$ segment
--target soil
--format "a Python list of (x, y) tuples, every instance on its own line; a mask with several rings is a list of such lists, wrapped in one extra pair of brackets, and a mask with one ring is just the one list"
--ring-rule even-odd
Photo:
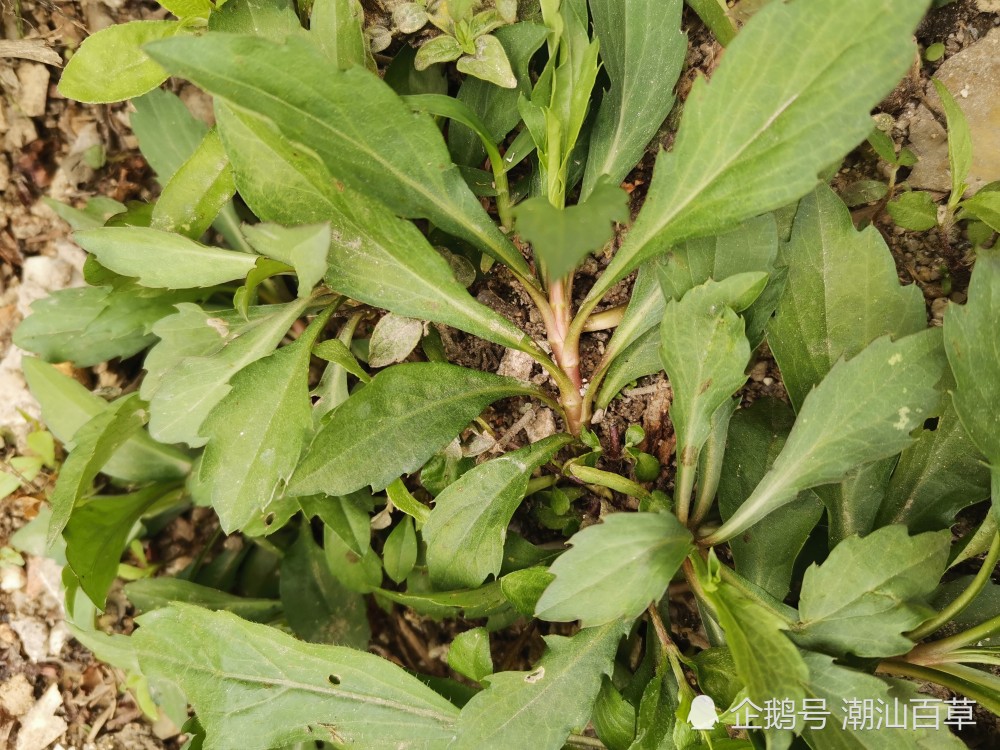
[[(11, 354), (10, 337), (28, 302), (46, 291), (78, 282), (82, 256), (68, 239), (68, 228), (42, 200), (45, 196), (79, 206), (87, 197), (106, 194), (120, 201), (153, 198), (158, 190), (128, 128), (127, 105), (86, 106), (63, 99), (55, 88), (61, 59), (89, 34), (116, 22), (164, 17), (165, 12), (154, 2), (115, 0), (0, 0), (4, 40), (31, 40), (37, 59), (0, 55), (0, 360)], [(117, 749), (178, 747), (177, 729), (145, 720), (127, 692), (119, 690), (116, 671), (102, 665), (70, 638), (62, 621), (58, 569), (42, 558), (28, 556), (26, 567), (3, 575), (0, 590), (0, 747), (40, 750), (45, 747)], [(964, 302), (971, 268), (968, 245), (959, 234), (911, 233), (895, 228), (879, 204), (857, 207), (856, 222), (874, 224), (889, 243), (902, 284), (917, 284), (924, 294), (930, 324), (939, 326), (946, 305)], [(611, 404), (594, 428), (610, 458), (616, 456), (626, 427), (641, 423), (647, 435), (643, 448), (661, 457), (664, 467), (656, 487), (670, 490), (674, 440), (667, 411), (672, 393), (663, 375), (643, 379)], [(373, 651), (406, 667), (442, 677), (450, 674), (442, 657), (454, 635), (472, 623), (436, 623), (396, 607), (390, 615), (372, 605)], [(199, 508), (174, 520), (146, 545), (146, 554), (170, 571), (180, 570), (204, 552), (209, 558), (240, 541), (220, 539), (212, 513)], [(930, 13), (916, 34), (921, 46), (943, 41), (947, 57), (968, 46), (1000, 22), (1000, 13), (980, 11), (977, 0), (960, 0)], [(501, 270), (473, 289), (479, 300), (505, 314), (538, 340), (544, 337), (540, 319), (522, 290)], [(545, 428), (544, 408), (511, 398), (484, 416), (506, 449), (518, 447)], [(522, 668), (541, 656), (544, 630), (533, 624), (512, 627), (493, 639), (494, 661), (499, 669)], [(448, 328), (438, 327), (447, 356), (457, 364), (492, 371), (509, 364), (501, 348)], [(681, 102), (698, 75), (709, 75), (724, 53), (689, 10), (684, 17), (691, 43), (679, 90)], [(922, 65), (883, 102), (880, 110), (893, 117), (895, 142), (906, 143), (906, 126), (936, 65)], [(31, 491), (0, 500), (0, 549), (7, 545), (11, 534), (35, 516), (50, 489), (44, 476)], [(765, 346), (757, 354), (741, 399), (745, 405), (762, 396), (786, 398), (777, 368)], [(670, 619), (682, 643), (705, 643), (689, 593), (678, 591), (671, 596)], [(670, 147), (674, 116), (627, 180), (634, 213), (642, 205), (658, 147)], [(138, 371), (136, 363), (114, 364), (83, 372), (66, 369), (92, 388), (128, 389)], [(833, 183), (841, 190), (859, 179), (883, 179), (876, 156), (865, 146), (850, 155)], [(112, 592), (108, 626), (123, 633), (131, 630), (130, 610), (120, 591)], [(610, 252), (587, 261), (573, 290), (580, 300), (610, 258)], [(585, 373), (593, 369), (609, 337), (606, 332), (586, 335), (582, 352)], [(23, 437), (27, 424), (18, 418), (0, 419), (8, 457)], [(208, 113), (204, 98), (191, 88), (172, 84), (196, 113)], [(626, 303), (632, 278), (617, 285), (601, 307)], [(601, 498), (580, 500), (585, 524), (599, 517)], [(531, 519), (518, 517), (527, 534), (547, 536)], [(49, 262), (41, 276), (32, 276), (32, 258)], [(536, 365), (527, 375), (543, 385), (547, 379)], [(981, 726), (996, 725), (995, 717), (980, 717)], [(29, 281), (39, 287), (29, 298), (24, 295)], [(29, 715), (39, 732), (28, 736)], [(0, 392), (0, 407), (15, 393)]]

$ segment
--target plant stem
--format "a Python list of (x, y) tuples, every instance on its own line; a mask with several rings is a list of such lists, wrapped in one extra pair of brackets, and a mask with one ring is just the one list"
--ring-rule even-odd
[(677, 473), (675, 479), (674, 504), (677, 517), (681, 523), (687, 525), (689, 520), (689, 511), (692, 491), (694, 485), (696, 465), (685, 461), (684, 455), (686, 451), (680, 450), (677, 454), (678, 458)]
[(627, 305), (620, 305), (592, 315), (584, 322), (583, 332), (590, 332), (606, 330), (617, 327), (623, 318)]
[(936, 683), (950, 689), (975, 701), (985, 708), (995, 713), (1000, 712), (1000, 704), (995, 695), (965, 680), (943, 671), (911, 663), (893, 660), (887, 660), (880, 663), (876, 669), (876, 673), (913, 678), (920, 681)]
[(549, 282), (548, 316), (543, 312), (547, 336), (556, 364), (564, 377), (558, 379), (561, 395), (560, 400), (564, 410), (568, 431), (574, 435), (579, 435), (584, 425), (581, 391), (582, 381), (579, 368), (579, 339), (568, 341), (567, 336), (571, 318), (570, 304), (573, 274), (566, 277)]
[(907, 658), (911, 663), (928, 664), (934, 664), (936, 656), (946, 654), (974, 643), (987, 639), (1000, 632), (1000, 614), (972, 628), (947, 638), (918, 646), (911, 651)]
[(553, 486), (557, 483), (559, 476), (552, 474), (542, 476), (533, 478), (529, 480), (527, 490), (525, 494), (526, 497)]
[(603, 486), (623, 494), (642, 499), (648, 499), (652, 494), (640, 485), (617, 474), (578, 464), (570, 463), (564, 468), (570, 475), (588, 484)]
[(968, 587), (953, 601), (936, 615), (906, 635), (914, 641), (919, 641), (934, 633), (960, 613), (965, 610), (980, 593), (990, 580), (998, 559), (1000, 559), (1000, 534), (994, 534), (993, 540), (988, 553), (979, 571)]
[(568, 747), (598, 750), (606, 750), (606, 746), (600, 740), (582, 735), (571, 734), (567, 739), (565, 743)]

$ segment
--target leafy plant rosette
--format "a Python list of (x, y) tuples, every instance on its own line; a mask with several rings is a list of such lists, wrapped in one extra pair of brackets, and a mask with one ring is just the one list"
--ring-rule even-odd
[[(440, 63), (417, 72), (411, 46), (375, 64), (366, 42), (365, 14), (354, 0), (319, 0), (297, 9), (283, 0), (164, 1), (179, 21), (131, 22), (95, 34), (75, 53), (59, 85), (66, 96), (96, 103), (133, 99), (132, 127), (163, 188), (157, 202), (59, 207), (88, 253), (85, 286), (42, 299), (17, 333), (26, 375), (52, 434), (68, 448), (45, 524), (21, 533), (65, 559), (67, 613), (78, 640), (121, 669), (144, 710), (187, 724), (194, 746), (266, 750), (305, 742), (355, 748), (768, 747), (963, 747), (952, 731), (974, 723), (973, 707), (999, 712), (997, 587), (989, 578), (1000, 551), (994, 511), (964, 537), (949, 532), (959, 510), (998, 496), (1000, 457), (1000, 257), (981, 251), (966, 304), (929, 329), (919, 289), (900, 286), (889, 250), (875, 228), (856, 232), (845, 204), (818, 178), (872, 132), (871, 112), (913, 59), (912, 33), (929, 3), (909, 0), (801, 0), (767, 3), (732, 39), (711, 79), (696, 78), (635, 217), (622, 184), (670, 114), (687, 46), (679, 0), (545, 0), (520, 4), (520, 19), (496, 30), (517, 86), (443, 76)], [(453, 678), (420, 676), (369, 652), (369, 605), (456, 620), (448, 661)], [(244, 540), (172, 577), (155, 577), (155, 560), (118, 566), (124, 549), (195, 505), (213, 508), (223, 532)], [(632, 381), (663, 370), (670, 382), (676, 470), (660, 467), (639, 427), (599, 440), (601, 415)], [(143, 355), (139, 389), (108, 402), (45, 362), (88, 364)], [(474, 337), (537, 367), (524, 381), (449, 362), (455, 336)], [(546, 634), (544, 655), (527, 671), (496, 671), (491, 653), (499, 630), (530, 626)], [(468, 291), (485, 280), (518, 287), (533, 306), (544, 340)], [(561, 424), (532, 443), (480, 416), (503, 398)], [(790, 402), (737, 397), (763, 343), (776, 358)], [(101, 632), (94, 620), (120, 571), (140, 625), (131, 637)], [(215, 124), (207, 127), (160, 85), (171, 74), (213, 95)], [(702, 627), (671, 621), (677, 597), (696, 608)], [(637, 270), (626, 306), (606, 306), (606, 295)], [(581, 363), (581, 342), (610, 329), (592, 364)], [(918, 690), (930, 682), (951, 690), (948, 701)]]

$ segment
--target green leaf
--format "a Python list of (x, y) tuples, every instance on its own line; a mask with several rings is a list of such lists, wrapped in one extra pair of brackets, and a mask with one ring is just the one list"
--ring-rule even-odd
[(91, 228), (103, 226), (110, 217), (126, 211), (125, 205), (108, 197), (98, 196), (89, 199), (83, 209), (77, 209), (43, 195), (42, 200), (49, 207), (74, 230)]
[(993, 232), (1000, 231), (1000, 190), (990, 190), (980, 189), (975, 195), (961, 203), (963, 215), (970, 214), (986, 224)]
[(745, 370), (750, 358), (750, 347), (744, 332), (744, 322), (728, 304), (734, 304), (735, 298), (729, 295), (745, 296), (748, 301), (744, 308), (757, 297), (767, 283), (764, 273), (745, 273), (730, 277), (723, 282), (709, 281), (687, 292), (680, 301), (672, 300), (667, 303), (660, 331), (661, 342), (660, 355), (674, 394), (669, 413), (677, 438), (678, 481), (675, 496), (681, 510), (681, 520), (686, 522), (686, 504), (689, 500), (700, 453), (710, 434), (712, 416), (746, 381)]
[(799, 605), (800, 622), (794, 626), (795, 640), (804, 647), (842, 657), (849, 653), (864, 657), (882, 657), (903, 654), (913, 647), (913, 642), (901, 634), (922, 623), (932, 612), (926, 602), (946, 569), (951, 537), (950, 531), (930, 532), (910, 537), (905, 526), (886, 526), (864, 537), (850, 537), (834, 547), (823, 564), (810, 566), (804, 574)]
[(970, 127), (964, 114), (955, 99), (942, 82), (935, 78), (930, 79), (940, 99), (946, 118), (948, 141), (949, 168), (951, 179), (951, 195), (948, 201), (952, 206), (956, 205), (966, 190), (966, 181), (972, 166), (972, 144)]
[[(583, 627), (602, 625), (622, 617), (633, 619), (642, 613), (650, 603), (658, 601), (691, 548), (691, 535), (671, 513), (617, 513), (606, 517), (602, 523), (585, 528), (570, 539), (571, 549), (559, 557), (549, 570), (556, 576), (537, 603), (536, 616), (547, 621), (565, 621), (580, 620)], [(642, 575), (633, 575), (638, 570), (643, 571)]]
[(884, 499), (893, 469), (897, 461), (896, 455), (863, 465), (846, 476), (841, 483), (815, 487), (813, 491), (820, 499), (826, 508), (829, 525), (828, 541), (830, 548), (851, 536), (868, 534), (875, 526), (875, 518)]
[(476, 587), (490, 575), (497, 575), (501, 569), (504, 545), (510, 520), (526, 494), (531, 474), (551, 459), (556, 452), (572, 440), (568, 435), (554, 435), (526, 447), (480, 464), (464, 474), (438, 494), (422, 535), (427, 544), (427, 564), (432, 582), (439, 588)]
[(658, 750), (662, 747), (689, 747), (684, 743), (674, 742), (677, 728), (678, 698), (678, 688), (676, 679), (670, 670), (658, 669), (642, 692), (636, 717), (635, 740), (628, 746), (628, 750)]
[(938, 226), (938, 207), (929, 193), (922, 191), (910, 191), (904, 193), (887, 204), (888, 211), (894, 222), (902, 228), (913, 231), (926, 231)]
[(213, 286), (245, 277), (254, 266), (256, 259), (253, 255), (202, 245), (186, 237), (159, 229), (140, 227), (104, 227), (75, 232), (74, 240), (99, 260), (102, 266), (122, 275), (136, 278), (145, 286), (157, 288), (182, 289)]
[(245, 225), (242, 230), (247, 240), (257, 253), (282, 262), (294, 268), (298, 279), (298, 297), (306, 297), (322, 279), (327, 267), (327, 257), (330, 247), (331, 233), (329, 224), (291, 227), (286, 227), (276, 224), (261, 223), (254, 225)]
[[(32, 394), (40, 404), (45, 425), (70, 451), (76, 446), (75, 435), (91, 419), (111, 408), (110, 404), (87, 390), (83, 385), (41, 360), (24, 357), (21, 367)], [(183, 451), (157, 443), (144, 430), (130, 437), (100, 470), (108, 476), (128, 482), (167, 481), (184, 477), (191, 468), (191, 460)]]
[[(360, 68), (332, 72), (322, 51), (311, 44), (292, 37), (282, 46), (260, 39), (231, 35), (207, 35), (197, 38), (168, 40), (149, 47), (153, 56), (173, 71), (239, 108), (256, 112), (273, 121), (287, 139), (313, 149), (337, 180), (386, 204), (391, 210), (407, 218), (427, 218), (444, 230), (476, 245), (526, 276), (531, 275), (525, 260), (500, 232), (451, 162), (439, 130), (429, 116), (414, 114), (377, 75)], [(408, 132), (405, 140), (395, 136), (401, 131)]]
[(805, 398), (841, 357), (852, 358), (878, 337), (887, 335), (898, 338), (923, 330), (927, 326), (923, 297), (918, 286), (900, 287), (892, 254), (875, 226), (856, 232), (847, 206), (824, 184), (799, 203), (790, 243), (782, 249), (782, 259), (788, 267), (788, 280), (768, 329), (768, 343), (781, 370), (782, 379), (794, 407), (800, 409)]
[(202, 447), (208, 440), (201, 433), (201, 426), (212, 410), (230, 392), (230, 379), (244, 367), (270, 354), (280, 342), (291, 326), (306, 310), (308, 299), (257, 308), (246, 323), (234, 325), (222, 314), (211, 316), (195, 306), (180, 306), (181, 312), (162, 321), (153, 328), (162, 341), (147, 356), (146, 367), (152, 377), (145, 379), (139, 392), (150, 402), (150, 432), (158, 440), (165, 443), (185, 442), (194, 447)]
[(183, 579), (167, 577), (141, 579), (127, 584), (124, 588), (127, 597), (139, 612), (148, 612), (165, 607), (174, 602), (196, 605), (204, 609), (215, 611), (226, 611), (246, 620), (265, 623), (272, 621), (282, 612), (282, 604), (278, 600), (241, 597)]
[(163, 485), (155, 485), (134, 493), (120, 496), (92, 498), (74, 509), (63, 532), (66, 542), (66, 557), (69, 566), (77, 578), (83, 590), (98, 609), (104, 610), (106, 596), (117, 574), (120, 559), (135, 525), (146, 511), (165, 495)]
[(398, 592), (379, 588), (376, 593), (378, 597), (394, 602), (435, 619), (463, 617), (470, 619), (482, 618), (506, 614), (509, 610), (509, 606), (501, 591), (499, 582), (494, 582), (476, 589), (445, 592)]
[(638, 339), (614, 357), (595, 400), (598, 408), (605, 408), (625, 386), (639, 378), (662, 371), (660, 355), (660, 331), (654, 327), (641, 334)]
[(228, 3), (216, 10), (211, 16), (209, 22), (209, 30), (217, 32), (252, 35), (276, 42), (281, 42), (291, 34), (305, 34), (300, 25), (293, 0), (239, 0), (239, 2)]
[[(917, 693), (909, 684), (897, 681), (887, 682), (871, 675), (835, 664), (833, 658), (820, 654), (804, 652), (803, 659), (809, 670), (810, 678), (805, 687), (806, 697), (814, 701), (821, 701), (831, 711), (822, 727), (817, 721), (802, 722), (802, 735), (811, 747), (834, 750), (958, 750), (966, 745), (941, 722), (939, 731), (926, 727), (914, 728), (912, 715), (908, 720), (902, 713), (908, 708), (911, 700), (920, 700), (926, 696)], [(852, 719), (848, 711), (861, 711), (866, 704), (885, 707), (885, 715), (874, 717), (874, 722), (893, 723), (897, 726), (880, 725), (876, 731), (863, 720)]]
[[(911, 531), (926, 531), (947, 528), (953, 524), (959, 511), (990, 496), (990, 476), (988, 468), (966, 432), (955, 410), (952, 392), (943, 393), (941, 408), (934, 427), (920, 430), (914, 443), (903, 452), (893, 471), (884, 499), (879, 508), (875, 527), (904, 523)], [(952, 381), (945, 385), (950, 391), (954, 386)], [(950, 382), (950, 374), (946, 372), (946, 377)]]
[(182, 19), (191, 17), (204, 18), (208, 18), (212, 10), (212, 5), (210, 0), (158, 0), (160, 5), (174, 15)]
[(364, 12), (358, 0), (314, 0), (310, 17), (310, 35), (331, 60), (341, 69), (357, 66), (369, 65), (371, 58), (363, 31), (364, 19)]
[(363, 650), (367, 648), (371, 635), (367, 615), (366, 601), (362, 595), (345, 588), (334, 575), (324, 552), (314, 541), (309, 523), (301, 526), (298, 538), (282, 558), (280, 573), (280, 595), (286, 619), (296, 635), (310, 642), (341, 645)]
[(629, 219), (628, 195), (615, 185), (606, 182), (598, 185), (585, 202), (564, 208), (554, 207), (546, 197), (540, 196), (528, 199), (513, 209), (517, 231), (524, 240), (531, 243), (536, 257), (545, 263), (546, 273), (552, 279), (561, 278), (576, 268), (588, 255), (604, 246), (612, 237), (615, 223), (624, 223)]
[[(743, 533), (731, 539), (730, 544), (737, 572), (779, 600), (784, 600), (790, 589), (795, 561), (823, 512), (822, 504), (812, 491), (805, 491), (792, 503), (775, 511), (765, 520), (753, 525)], [(765, 475), (784, 445), (794, 422), (794, 413), (785, 403), (769, 398), (757, 399), (749, 408), (737, 410), (730, 421), (725, 456), (718, 487), (718, 504), (723, 521), (729, 519)]]
[(209, 228), (232, 197), (236, 189), (230, 165), (217, 131), (213, 129), (209, 131), (196, 149), (165, 185), (153, 211), (151, 228), (181, 234), (196, 240)]
[[(499, 314), (475, 300), (455, 278), (450, 266), (412, 223), (399, 219), (383, 206), (346, 187), (336, 188), (324, 165), (288, 144), (278, 133), (262, 122), (217, 105), (220, 132), (231, 155), (240, 193), (260, 218), (282, 224), (330, 221), (333, 244), (329, 254), (326, 281), (334, 289), (350, 297), (407, 317), (444, 323), (502, 345), (524, 351), (536, 351), (532, 340)], [(372, 274), (372, 266), (379, 267), (379, 273)]]
[(595, 705), (592, 720), (596, 735), (609, 750), (626, 750), (631, 745), (636, 733), (636, 708), (626, 701), (610, 679), (605, 678), (602, 683)]
[(344, 495), (370, 484), (375, 491), (383, 489), (400, 475), (416, 471), (436, 452), (446, 445), (489, 404), (508, 396), (534, 394), (535, 390), (515, 380), (443, 363), (409, 363), (386, 369), (373, 378), (372, 382), (341, 405), (317, 435), (294, 475), (288, 492), (303, 495), (322, 492), (331, 495)]
[(591, 0), (590, 5), (595, 33), (601, 45), (601, 59), (612, 86), (605, 94), (598, 111), (591, 136), (581, 195), (586, 198), (603, 174), (611, 184), (620, 184), (642, 157), (647, 145), (653, 138), (671, 110), (674, 100), (673, 90), (687, 51), (686, 35), (680, 30), (683, 0), (626, 0)]
[(420, 342), (423, 334), (423, 325), (421, 321), (388, 313), (380, 319), (372, 331), (369, 342), (368, 365), (374, 368), (381, 368), (404, 360), (411, 354)]
[[(516, 106), (520, 94), (530, 95), (531, 80), (528, 68), (529, 61), (545, 40), (547, 28), (539, 24), (524, 22), (500, 28), (494, 34), (503, 46), (518, 83), (517, 89), (505, 89), (471, 76), (464, 80), (458, 92), (457, 99), (469, 107), (484, 123), (493, 143), (500, 143), (521, 120)], [(462, 165), (473, 166), (482, 162), (485, 157), (485, 152), (479, 137), (469, 128), (457, 122), (449, 125), (448, 144), (454, 161)]]
[(405, 514), (386, 539), (383, 549), (383, 562), (386, 573), (395, 583), (401, 583), (409, 576), (413, 569), (417, 558), (418, 546), (412, 518)]
[(87, 37), (71, 59), (60, 78), (59, 91), (64, 97), (88, 103), (110, 103), (139, 96), (155, 88), (168, 78), (168, 73), (142, 49), (149, 42), (171, 37), (183, 30), (182, 24), (176, 21), (132, 21), (113, 25)]
[(485, 628), (479, 627), (458, 634), (451, 643), (446, 657), (449, 668), (475, 682), (480, 682), (494, 671), (490, 647), (489, 634)]
[(423, 43), (419, 48), (414, 59), (414, 66), (417, 71), (427, 70), (431, 65), (454, 61), (464, 53), (460, 44), (454, 37), (444, 34), (432, 38)]
[(870, 110), (889, 92), (912, 61), (912, 33), (927, 4), (910, 0), (813, 0), (807, 3), (770, 3), (746, 24), (708, 83), (698, 78), (687, 100), (681, 125), (672, 150), (659, 157), (646, 203), (620, 250), (587, 297), (592, 302), (599, 300), (618, 281), (645, 260), (686, 239), (717, 233), (743, 220), (790, 203), (815, 187), (817, 174), (857, 145), (871, 130)]
[(536, 566), (512, 572), (504, 576), (500, 580), (501, 589), (505, 598), (509, 601), (520, 614), (527, 618), (532, 618), (539, 599), (554, 577), (545, 567)]
[(627, 627), (619, 621), (581, 631), (571, 638), (553, 635), (546, 636), (547, 652), (531, 672), (501, 672), (489, 677), (487, 689), (473, 697), (463, 709), (456, 724), (452, 743), (448, 746), (449, 750), (507, 750), (513, 747), (532, 748), (536, 750), (560, 750), (571, 730), (587, 724), (604, 675), (610, 674), (618, 644)]
[(337, 339), (331, 339), (322, 342), (314, 347), (313, 354), (318, 357), (339, 366), (365, 383), (370, 382), (371, 378), (344, 343)]
[[(206, 750), (261, 750), (324, 738), (333, 743), (347, 743), (373, 750), (395, 750), (402, 744), (425, 750), (442, 747), (453, 734), (457, 709), (396, 665), (373, 655), (338, 646), (304, 644), (273, 628), (244, 621), (228, 613), (213, 613), (186, 605), (175, 605), (144, 615), (133, 638), (143, 674), (176, 682), (187, 696), (207, 733)], [(198, 650), (190, 649), (191, 643), (201, 644)]]
[(952, 396), (955, 409), (970, 439), (989, 461), (993, 478), (994, 512), (999, 514), (997, 500), (997, 477), (1000, 470), (1000, 348), (997, 344), (996, 323), (1000, 314), (1000, 256), (993, 252), (979, 251), (970, 284), (968, 302), (962, 307), (952, 306), (945, 317), (944, 328), (945, 349), (956, 383)]
[(128, 358), (157, 341), (151, 329), (155, 322), (173, 312), (176, 303), (189, 299), (191, 295), (150, 291), (129, 282), (113, 287), (81, 287), (56, 291), (32, 304), (32, 313), (15, 330), (13, 343), (52, 362), (71, 361), (79, 367), (89, 367), (116, 357)]
[(178, 96), (164, 90), (156, 89), (131, 102), (136, 111), (131, 115), (130, 123), (144, 157), (155, 172), (161, 185), (166, 185), (199, 146), (209, 129), (205, 123), (193, 116)]
[[(766, 700), (792, 700), (799, 706), (805, 695), (804, 687), (809, 677), (809, 671), (798, 649), (786, 635), (788, 623), (769, 609), (749, 598), (732, 586), (714, 581), (706, 581), (703, 576), (702, 584), (722, 628), (735, 665), (736, 672), (745, 685), (748, 697), (755, 705), (763, 706)], [(787, 730), (769, 730), (769, 745), (787, 746), (787, 741), (781, 742), (781, 735), (789, 736)]]
[(50, 497), (52, 515), (47, 536), (47, 545), (51, 547), (68, 522), (76, 504), (90, 489), (93, 481), (117, 450), (142, 428), (148, 416), (145, 406), (136, 393), (118, 400), (91, 418), (73, 434), (74, 447), (61, 468), (56, 486)]
[(911, 443), (911, 433), (935, 409), (939, 396), (934, 386), (940, 379), (944, 365), (938, 334), (932, 329), (893, 342), (887, 337), (878, 339), (849, 361), (839, 360), (823, 380), (805, 399), (784, 448), (769, 472), (735, 514), (705, 540), (712, 544), (737, 535), (772, 511), (789, 503), (803, 490), (820, 485), (841, 481), (858, 466), (895, 455)]
[(363, 554), (358, 554), (342, 540), (341, 534), (329, 526), (324, 526), (324, 550), (334, 575), (349, 589), (361, 593), (369, 593), (382, 585), (382, 565), (378, 556), (366, 542)]
[(457, 70), (462, 73), (479, 78), (502, 88), (511, 89), (516, 89), (518, 84), (503, 46), (497, 37), (489, 34), (485, 34), (475, 39), (475, 54), (461, 56), (456, 63)]
[(308, 381), (311, 346), (328, 316), (320, 316), (296, 342), (251, 363), (232, 377), (229, 391), (208, 414), (199, 431), (208, 442), (200, 464), (199, 479), (219, 517), (221, 526), (227, 535), (242, 528), (282, 493), (297, 464), (312, 428), (311, 406)]

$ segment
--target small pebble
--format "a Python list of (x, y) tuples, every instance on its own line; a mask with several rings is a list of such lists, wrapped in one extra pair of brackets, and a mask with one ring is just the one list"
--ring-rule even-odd
[(26, 581), (26, 576), (23, 568), (19, 566), (5, 566), (0, 569), (0, 590), (10, 592), (22, 589)]

